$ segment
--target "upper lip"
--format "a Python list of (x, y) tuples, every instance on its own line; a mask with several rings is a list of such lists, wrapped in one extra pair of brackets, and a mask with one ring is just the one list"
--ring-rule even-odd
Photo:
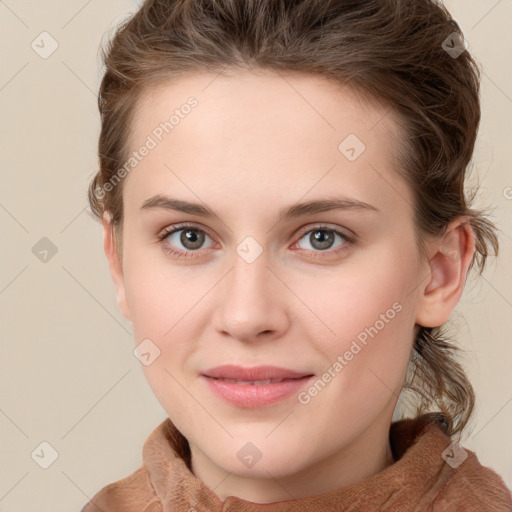
[(280, 367), (274, 366), (243, 367), (234, 365), (222, 365), (207, 370), (203, 372), (203, 375), (214, 378), (223, 378), (240, 380), (245, 381), (252, 381), (274, 379), (297, 378), (313, 375), (311, 372), (301, 372)]

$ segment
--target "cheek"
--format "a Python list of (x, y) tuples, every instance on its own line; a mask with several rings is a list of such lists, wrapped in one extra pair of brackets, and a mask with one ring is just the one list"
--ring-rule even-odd
[(171, 287), (165, 279), (159, 279), (150, 272), (145, 271), (136, 274), (132, 273), (130, 277), (125, 278), (126, 296), (132, 316), (132, 321), (137, 341), (142, 337), (151, 337), (162, 338), (175, 322), (174, 318), (180, 309), (177, 291)]
[(126, 292), (131, 311), (135, 345), (141, 347), (138, 354), (143, 353), (142, 347), (148, 347), (152, 359), (150, 364), (141, 364), (145, 377), (155, 396), (168, 414), (177, 417), (186, 414), (192, 404), (183, 389), (189, 387), (188, 374), (185, 370), (185, 363), (196, 348), (197, 337), (193, 320), (199, 311), (193, 308), (200, 298), (197, 288), (183, 286), (184, 280), (178, 278), (170, 272), (166, 273), (161, 271), (164, 266), (137, 265), (132, 260), (133, 266), (127, 265), (126, 284)]
[(319, 284), (320, 294), (308, 294), (308, 306), (317, 314), (310, 323), (308, 339), (317, 341), (317, 350), (322, 352), (328, 365), (333, 365), (341, 355), (345, 378), (338, 379), (338, 385), (349, 386), (360, 394), (383, 375), (386, 380), (391, 375), (390, 387), (394, 388), (401, 379), (408, 362), (413, 338), (415, 304), (411, 284), (417, 271), (412, 258), (389, 251), (381, 250), (378, 257), (369, 258), (364, 262), (360, 259), (350, 268), (346, 267)]
[(159, 248), (152, 247), (145, 248), (128, 241), (125, 253), (124, 274), (126, 297), (132, 317), (132, 322), (137, 335), (136, 339), (153, 335), (160, 339), (174, 325), (185, 312), (182, 308), (189, 303), (188, 297), (193, 295), (192, 287), (184, 286), (184, 280), (179, 277), (180, 269), (174, 269), (165, 262), (165, 257)]
[(381, 315), (386, 315), (391, 318), (396, 318), (395, 311), (402, 308), (408, 292), (406, 284), (408, 280), (406, 269), (396, 269), (396, 264), (386, 266), (384, 260), (377, 264), (373, 262), (365, 266), (359, 261), (348, 267), (340, 267), (339, 271), (314, 281), (317, 292), (312, 291), (311, 281), (303, 281), (303, 290), (297, 294), (307, 299), (306, 303), (315, 315), (314, 321), (315, 329), (320, 329), (327, 334), (329, 330), (337, 337), (341, 337), (345, 339), (353, 337), (380, 319)]
[(142, 366), (150, 383), (156, 380), (169, 383), (172, 379), (167, 371), (174, 374), (183, 373), (183, 363), (196, 348), (197, 341), (200, 337), (197, 332), (204, 327), (203, 309), (205, 304), (201, 299), (212, 286), (211, 279), (201, 278), (196, 272), (196, 278), (184, 267), (173, 266), (165, 260), (165, 256), (153, 250), (142, 251), (134, 247), (125, 261), (125, 282), (126, 296), (131, 314), (135, 345), (150, 340), (158, 348), (154, 349), (159, 355), (150, 366)]

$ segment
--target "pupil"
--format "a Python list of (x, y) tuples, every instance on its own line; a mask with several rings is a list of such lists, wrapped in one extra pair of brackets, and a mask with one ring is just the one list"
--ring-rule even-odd
[(196, 232), (192, 230), (182, 231), (181, 242), (185, 245), (183, 246), (187, 246), (187, 244), (192, 244), (192, 247), (188, 247), (193, 249), (196, 248), (200, 247), (202, 244), (202, 235), (201, 235)]
[[(320, 247), (316, 247), (322, 249), (328, 248), (332, 245), (333, 239), (332, 241), (333, 236), (334, 235), (330, 232), (324, 230), (320, 230), (313, 233), (312, 234), (312, 241), (315, 241), (315, 243), (319, 242), (320, 243)], [(311, 245), (315, 246), (315, 244)]]

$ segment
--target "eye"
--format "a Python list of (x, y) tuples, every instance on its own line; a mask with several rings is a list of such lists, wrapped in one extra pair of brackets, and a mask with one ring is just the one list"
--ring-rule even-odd
[[(313, 249), (306, 247), (307, 250), (313, 250), (313, 252), (325, 252), (337, 254), (348, 249), (351, 244), (355, 242), (354, 238), (340, 231), (324, 226), (318, 226), (313, 229), (310, 229), (303, 234), (297, 244), (300, 248), (300, 240), (305, 239)], [(342, 240), (341, 244), (337, 246), (334, 250), (328, 251), (334, 244), (336, 237)], [(314, 256), (317, 257), (316, 253)], [(321, 253), (319, 256), (322, 257)]]
[[(302, 249), (312, 252), (312, 257), (326, 257), (324, 253), (332, 256), (348, 250), (351, 245), (355, 242), (355, 238), (341, 231), (322, 225), (301, 233), (301, 237), (295, 245)], [(206, 238), (210, 238), (204, 230), (200, 229), (194, 225), (185, 223), (180, 225), (175, 226), (165, 229), (158, 237), (158, 241), (164, 244), (163, 247), (165, 251), (178, 258), (191, 258), (195, 257), (194, 252), (198, 252), (202, 247)], [(311, 245), (312, 249), (300, 247), (299, 242), (308, 235), (307, 242)], [(333, 250), (328, 251), (333, 245), (337, 236), (343, 242)]]
[[(181, 257), (187, 257), (190, 252), (198, 251), (204, 243), (206, 237), (210, 238), (204, 231), (199, 229), (193, 225), (183, 224), (166, 230), (158, 237), (158, 240), (163, 243), (166, 239), (170, 240), (170, 243), (164, 243), (164, 249), (174, 256)], [(181, 251), (179, 244), (186, 249)], [(178, 246), (178, 250), (172, 248)]]

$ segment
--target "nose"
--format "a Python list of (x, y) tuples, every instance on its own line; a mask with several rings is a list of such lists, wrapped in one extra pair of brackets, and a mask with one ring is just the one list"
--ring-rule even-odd
[(270, 340), (283, 336), (289, 326), (289, 312), (287, 306), (290, 300), (291, 293), (276, 275), (275, 271), (269, 267), (265, 251), (250, 263), (237, 254), (233, 259), (233, 266), (217, 286), (218, 301), (213, 317), (214, 328), (224, 336), (230, 336), (235, 339), (244, 342), (252, 342), (262, 340)]

